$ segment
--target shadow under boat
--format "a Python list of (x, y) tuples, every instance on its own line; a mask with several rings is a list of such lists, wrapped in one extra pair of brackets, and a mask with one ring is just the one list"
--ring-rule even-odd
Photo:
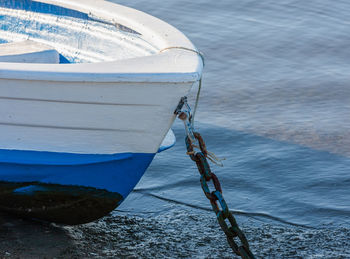
[(71, 225), (87, 223), (103, 217), (116, 208), (124, 198), (119, 193), (111, 192), (101, 189), (79, 186), (69, 186), (53, 184), (45, 184), (36, 182), (17, 183), (0, 181), (0, 210), (7, 213), (26, 218), (34, 218), (52, 222)]

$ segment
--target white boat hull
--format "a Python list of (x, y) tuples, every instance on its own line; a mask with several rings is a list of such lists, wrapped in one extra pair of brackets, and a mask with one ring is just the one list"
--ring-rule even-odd
[[(11, 43), (0, 50), (0, 98), (0, 209), (12, 213), (61, 223), (74, 224), (89, 222), (105, 215), (119, 205), (133, 189), (144, 173), (157, 152), (165, 149), (173, 144), (174, 137), (169, 133), (170, 143), (161, 145), (175, 118), (174, 112), (180, 100), (201, 77), (203, 65), (202, 60), (192, 43), (177, 29), (151, 16), (135, 10), (103, 1), (87, 0), (40, 0), (36, 1), (18, 0), (0, 1), (0, 43)], [(45, 60), (44, 49), (54, 55), (53, 61)], [(28, 52), (15, 48), (29, 42)]]
[(156, 153), (162, 141), (174, 120), (174, 111), (181, 97), (186, 95), (191, 87), (192, 83), (113, 83), (67, 82), (34, 81), (20, 80), (0, 80), (0, 141), (2, 149), (28, 150), (91, 154), (111, 154), (128, 152), (137, 153)]

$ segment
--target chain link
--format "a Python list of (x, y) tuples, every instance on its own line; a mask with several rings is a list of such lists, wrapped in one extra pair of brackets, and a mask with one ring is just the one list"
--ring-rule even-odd
[[(190, 109), (187, 103), (187, 99), (182, 98), (175, 112), (184, 123), (187, 135), (185, 140), (187, 151), (187, 153), (196, 164), (200, 174), (200, 178), (201, 186), (205, 195), (210, 201), (212, 208), (216, 215), (219, 224), (226, 236), (228, 242), (234, 253), (244, 259), (255, 259), (255, 258), (249, 247), (249, 244), (244, 234), (239, 227), (234, 217), (230, 211), (223, 196), (220, 182), (218, 178), (211, 170), (207, 159), (208, 153), (204, 140), (198, 132), (194, 132), (193, 128), (190, 122), (191, 120), (191, 114)], [(208, 184), (211, 180), (216, 191), (211, 191)], [(235, 239), (239, 238), (240, 244), (237, 244)], [(198, 148), (201, 152), (196, 152), (194, 148)], [(185, 106), (185, 111), (182, 111), (183, 106)]]
[[(209, 200), (211, 204), (212, 208), (216, 215), (220, 226), (226, 235), (228, 243), (235, 253), (240, 256), (244, 259), (256, 259), (250, 250), (249, 244), (244, 234), (239, 227), (234, 217), (230, 211), (225, 200), (223, 196), (220, 182), (216, 175), (211, 171), (210, 167), (205, 155), (207, 152), (205, 148), (205, 144), (202, 138), (198, 132), (194, 132), (194, 136), (199, 142), (201, 152), (194, 153), (194, 150), (192, 142), (188, 136), (187, 136), (185, 140), (188, 154), (192, 160), (196, 162), (200, 175), (201, 175), (200, 180), (203, 191), (205, 195)], [(212, 181), (215, 189), (215, 191), (210, 191), (208, 184), (209, 181)], [(236, 237), (241, 241), (241, 245), (238, 245), (235, 240)], [(226, 220), (228, 220), (229, 226), (226, 221)]]

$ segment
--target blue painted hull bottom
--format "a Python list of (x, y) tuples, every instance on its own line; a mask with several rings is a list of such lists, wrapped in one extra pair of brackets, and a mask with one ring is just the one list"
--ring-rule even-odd
[(93, 155), (30, 151), (0, 150), (0, 210), (21, 216), (41, 219), (52, 222), (67, 224), (80, 224), (93, 221), (104, 216), (117, 207), (129, 194), (140, 179), (152, 160), (155, 154), (126, 153), (109, 155)]

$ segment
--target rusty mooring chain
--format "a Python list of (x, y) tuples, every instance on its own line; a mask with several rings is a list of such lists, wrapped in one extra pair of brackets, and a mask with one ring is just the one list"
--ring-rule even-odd
[[(201, 186), (205, 195), (209, 200), (218, 220), (219, 224), (226, 235), (227, 240), (234, 253), (240, 256), (244, 259), (255, 259), (254, 254), (250, 251), (249, 244), (244, 234), (239, 227), (234, 217), (230, 211), (222, 194), (221, 185), (218, 178), (211, 170), (207, 160), (208, 152), (204, 140), (198, 132), (194, 132), (191, 122), (191, 112), (185, 97), (180, 100), (179, 105), (175, 111), (179, 118), (184, 121), (187, 135), (185, 140), (187, 149), (187, 153), (194, 162), (196, 162), (200, 175)], [(211, 191), (207, 183), (212, 180), (215, 190), (216, 191)], [(237, 244), (235, 239), (239, 238), (240, 244)], [(183, 112), (182, 109), (184, 105), (187, 106)], [(200, 152), (196, 152), (195, 148), (199, 148)], [(198, 141), (198, 146), (194, 144)], [(228, 220), (229, 226), (227, 223), (225, 220)]]

